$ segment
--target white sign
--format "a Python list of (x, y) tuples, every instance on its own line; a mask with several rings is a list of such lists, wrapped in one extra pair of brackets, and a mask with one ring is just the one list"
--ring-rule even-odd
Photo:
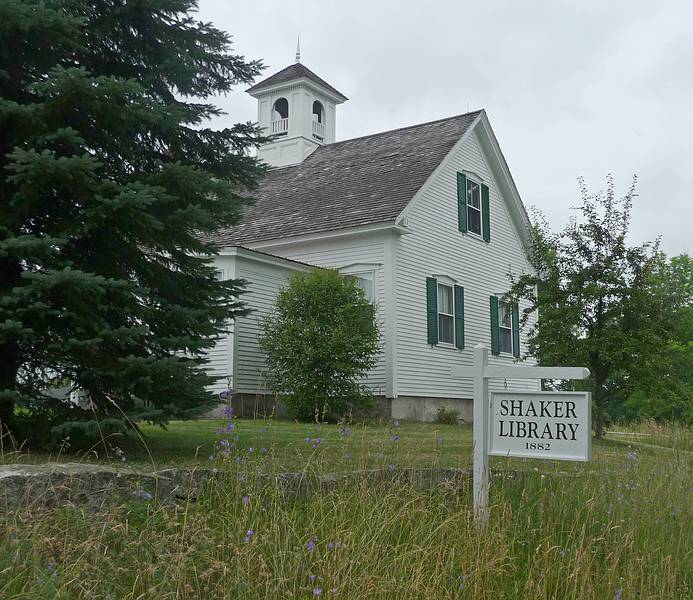
[[(591, 406), (589, 394), (584, 392), (511, 392), (495, 393), (489, 403), (489, 380), (493, 378), (512, 379), (587, 379), (590, 374), (588, 369), (581, 367), (544, 367), (500, 365), (489, 365), (489, 349), (481, 343), (474, 347), (474, 366), (453, 367), (452, 377), (471, 378), (473, 382), (473, 492), (475, 512), (479, 524), (485, 524), (488, 519), (489, 455), (512, 456), (586, 461), (590, 459), (591, 449)], [(522, 398), (526, 401), (521, 404), (503, 404), (503, 400), (510, 401)], [(556, 406), (546, 404), (542, 415), (542, 401), (555, 402)], [(540, 403), (529, 408), (530, 397)], [(513, 408), (516, 413), (530, 413), (523, 416), (511, 415)], [(494, 436), (503, 441), (494, 443)], [(523, 419), (524, 425), (514, 423)], [(568, 399), (567, 394), (573, 395), (573, 400)], [(500, 416), (504, 422), (501, 431)]]
[(591, 456), (591, 409), (590, 394), (586, 392), (504, 392), (492, 392), (489, 413), (489, 454), (498, 456), (577, 461), (589, 461)]

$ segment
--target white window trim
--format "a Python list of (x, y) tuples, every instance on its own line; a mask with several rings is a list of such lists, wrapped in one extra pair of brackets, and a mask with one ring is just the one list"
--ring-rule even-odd
[[(455, 313), (455, 293), (454, 289), (455, 283), (451, 278), (444, 276), (440, 276), (440, 279), (436, 276), (437, 284), (437, 298), (440, 299), (440, 286), (451, 288), (451, 313), (444, 313), (440, 312), (440, 304), (439, 300), (436, 309), (436, 316), (438, 320), (438, 345), (456, 348)], [(452, 341), (450, 342), (441, 340), (440, 337), (441, 332), (440, 321), (440, 315), (448, 316), (452, 317)], [(441, 281), (441, 279), (452, 281), (452, 283), (448, 283), (445, 281)]]
[[(465, 189), (466, 198), (467, 222), (467, 233), (480, 239), (483, 239), (484, 224), (483, 211), (483, 206), (482, 187), (483, 180), (477, 176), (474, 177), (466, 176), (466, 183), (467, 189)], [(470, 205), (468, 193), (470, 182), (476, 184), (479, 189), (479, 209)], [(470, 226), (469, 211), (470, 207), (473, 210), (478, 210), (479, 214), (480, 231), (478, 233), (471, 231)]]
[[(499, 342), (499, 354), (514, 356), (514, 349), (515, 342), (513, 333), (514, 317), (514, 313), (512, 309), (512, 303), (503, 301), (499, 295), (498, 310)], [(502, 329), (510, 331), (510, 352), (502, 350), (502, 347), (500, 331)], [(503, 305), (510, 305), (510, 326), (509, 328), (502, 325), (502, 317), (501, 319)]]
[(372, 282), (373, 298), (370, 300), (366, 298), (374, 307), (377, 306), (377, 299), (378, 295), (377, 290), (377, 279), (376, 268), (370, 269), (356, 270), (354, 269), (340, 270), (340, 273), (345, 276), (358, 277), (364, 278), (370, 277)]

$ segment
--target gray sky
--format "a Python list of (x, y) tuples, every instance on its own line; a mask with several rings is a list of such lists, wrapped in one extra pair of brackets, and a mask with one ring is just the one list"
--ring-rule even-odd
[[(302, 63), (351, 99), (337, 109), (337, 140), (345, 139), (485, 108), (525, 204), (542, 209), (555, 231), (563, 227), (579, 198), (576, 178), (583, 175), (591, 190), (604, 189), (606, 173), (613, 173), (619, 193), (625, 193), (635, 172), (639, 176), (638, 194), (633, 210), (632, 240), (639, 243), (662, 235), (662, 249), (669, 254), (693, 253), (693, 27), (693, 3), (688, 0), (553, 0), (367, 1), (300, 0), (285, 3), (274, 0), (200, 0), (200, 17), (233, 34), (236, 52), (250, 58), (262, 58), (268, 67), (261, 79), (293, 63), (297, 34), (301, 36)], [(230, 114), (215, 124), (222, 125), (256, 119), (256, 103), (240, 88), (215, 102)]]

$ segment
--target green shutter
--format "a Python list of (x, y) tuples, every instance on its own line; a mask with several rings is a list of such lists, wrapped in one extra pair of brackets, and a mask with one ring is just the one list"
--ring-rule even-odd
[(520, 358), (520, 344), (519, 321), (519, 308), (518, 303), (513, 303), (512, 308), (512, 324), (513, 346), (513, 353), (516, 358)]
[(490, 215), (489, 192), (489, 187), (483, 184), (481, 185), (482, 205), (482, 232), (484, 241), (490, 242)]
[(499, 299), (495, 296), (490, 296), (490, 310), (491, 332), (491, 350), (493, 355), (500, 355), (500, 342), (499, 319)]
[(436, 345), (438, 342), (438, 312), (437, 289), (437, 279), (428, 277), (426, 281), (427, 318), (427, 340), (430, 345)]
[(463, 349), (465, 344), (464, 341), (464, 287), (456, 285), (454, 287), (454, 300), (455, 322), (455, 344), (458, 349)]
[(467, 232), (467, 193), (466, 178), (465, 174), (457, 172), (457, 189), (458, 211), (458, 228), (460, 232)]

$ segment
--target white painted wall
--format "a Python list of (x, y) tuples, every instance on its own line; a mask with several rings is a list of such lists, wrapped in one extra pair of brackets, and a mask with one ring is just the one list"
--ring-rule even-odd
[(232, 323), (230, 332), (220, 338), (209, 355), (210, 359), (209, 369), (211, 373), (223, 377), (210, 389), (216, 393), (227, 389), (227, 379), (231, 382), (232, 386), (236, 392), (253, 394), (266, 392), (264, 379), (262, 372), (265, 366), (265, 360), (259, 346), (262, 319), (270, 312), (280, 289), (286, 286), (290, 273), (309, 270), (309, 267), (253, 253), (243, 249), (233, 249), (234, 254), (216, 257), (215, 261), (218, 271), (226, 278), (245, 279), (247, 282), (242, 299), (252, 311), (249, 315), (239, 317)]
[(374, 233), (347, 236), (302, 242), (268, 246), (254, 243), (253, 247), (280, 256), (322, 267), (337, 269), (346, 273), (370, 270), (375, 271), (376, 314), (381, 336), (381, 344), (382, 352), (375, 366), (364, 380), (364, 384), (376, 395), (387, 395), (387, 359), (388, 347), (385, 334), (386, 328), (386, 321), (390, 315), (386, 309), (387, 299), (386, 287), (388, 279), (386, 265), (386, 239), (382, 233)]
[[(265, 144), (259, 148), (259, 157), (272, 166), (279, 167), (300, 163), (320, 145), (334, 143), (336, 132), (336, 103), (329, 95), (320, 92), (316, 86), (299, 81), (289, 83), (258, 95), (258, 123), (267, 136), (272, 133), (273, 109), (274, 103), (280, 98), (286, 98), (289, 106), (288, 131), (286, 135), (277, 138), (273, 142)], [(325, 135), (321, 141), (313, 136), (312, 114), (313, 102), (317, 100), (322, 103), (324, 110)]]
[[(396, 395), (450, 398), (472, 398), (472, 381), (453, 379), (450, 374), (452, 366), (473, 364), (472, 348), (479, 343), (491, 345), (489, 295), (507, 292), (509, 285), (508, 272), (528, 272), (530, 268), (506, 203), (482, 150), (476, 130), (472, 130), (448, 157), (429, 180), (420, 196), (406, 213), (409, 234), (396, 238), (394, 250), (396, 329)], [(446, 274), (465, 289), (465, 350), (459, 350), (453, 346), (441, 344), (432, 347), (427, 344), (426, 277)], [(458, 232), (456, 178), (457, 171), (471, 171), (481, 176), (490, 190), (491, 242), (486, 244), (479, 236)], [(508, 382), (509, 389), (538, 389), (537, 381), (517, 380)], [(515, 359), (510, 355), (490, 356), (491, 364), (513, 364)], [(491, 389), (503, 389), (503, 382), (492, 382)], [(526, 334), (521, 332), (522, 353), (526, 348)]]

